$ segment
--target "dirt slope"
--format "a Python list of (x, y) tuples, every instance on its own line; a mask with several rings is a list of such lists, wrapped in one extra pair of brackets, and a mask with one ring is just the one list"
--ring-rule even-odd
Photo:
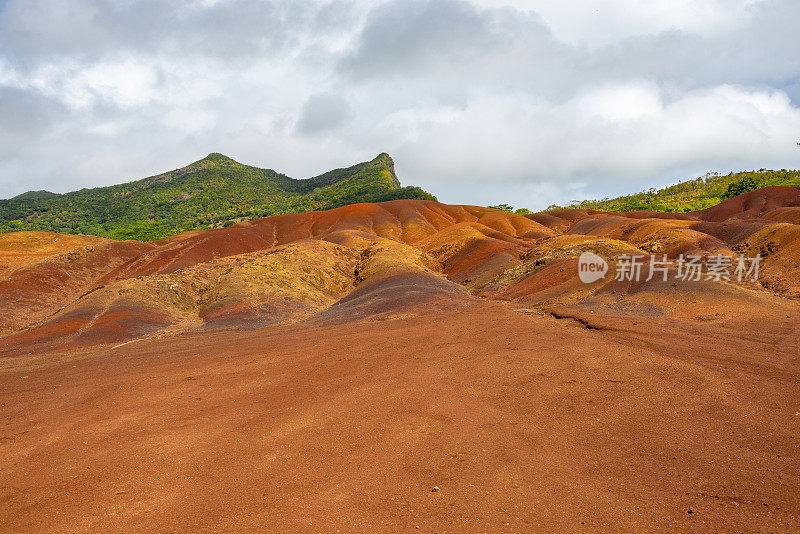
[[(800, 530), (798, 415), (800, 411), (800, 233), (797, 188), (766, 188), (703, 212), (676, 215), (565, 210), (522, 217), (484, 208), (413, 201), (352, 205), (331, 211), (277, 216), (219, 230), (187, 233), (149, 244), (35, 233), (0, 237), (0, 406), (0, 532), (259, 531), (473, 531), (514, 532), (615, 531), (790, 532)], [(672, 266), (666, 279), (614, 280), (623, 256), (762, 255), (759, 280), (679, 282)], [(588, 285), (578, 279), (578, 257), (592, 251), (608, 261), (608, 275)]]

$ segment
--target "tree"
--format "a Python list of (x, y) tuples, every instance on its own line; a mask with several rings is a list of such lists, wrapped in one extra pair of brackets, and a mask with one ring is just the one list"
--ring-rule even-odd
[(513, 212), (514, 208), (510, 205), (506, 204), (497, 204), (499, 205), (488, 206), (489, 208), (501, 210), (507, 212)]
[(738, 181), (729, 184), (727, 190), (723, 195), (724, 199), (732, 198), (747, 192), (760, 188), (762, 184), (760, 180), (752, 176), (747, 176)]

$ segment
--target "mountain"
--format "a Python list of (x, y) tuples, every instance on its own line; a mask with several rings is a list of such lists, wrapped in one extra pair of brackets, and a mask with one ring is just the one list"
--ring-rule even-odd
[(13, 200), (38, 200), (56, 197), (60, 194), (44, 190), (38, 190), (36, 191), (29, 191), (13, 197)]
[(647, 191), (635, 194), (597, 200), (574, 201), (568, 206), (550, 206), (548, 210), (568, 208), (590, 209), (615, 212), (648, 211), (683, 213), (707, 209), (737, 195), (768, 186), (800, 186), (800, 170), (771, 170), (761, 169), (757, 171), (747, 171), (723, 175), (712, 173), (657, 190), (653, 188)]
[(419, 187), (402, 187), (396, 176), (392, 158), (384, 152), (370, 161), (335, 170), (307, 179), (294, 179), (270, 169), (263, 169), (242, 164), (220, 153), (212, 153), (205, 158), (182, 168), (133, 182), (60, 194), (43, 191), (31, 191), (7, 200), (0, 200), (0, 233), (23, 230), (44, 230), (65, 233), (94, 235), (117, 239), (154, 240), (186, 230), (228, 226), (240, 221), (280, 214), (331, 209), (348, 204), (403, 199), (436, 199)]

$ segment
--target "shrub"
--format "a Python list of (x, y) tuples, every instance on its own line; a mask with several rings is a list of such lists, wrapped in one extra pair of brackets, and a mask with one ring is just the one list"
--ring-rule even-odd
[(510, 205), (506, 204), (502, 203), (504, 204), (492, 205), (494, 206), (488, 206), (489, 208), (501, 210), (507, 212), (513, 212), (514, 208)]
[(725, 199), (732, 198), (739, 195), (759, 188), (762, 186), (762, 181), (753, 176), (746, 176), (738, 181), (731, 183), (728, 187), (722, 198)]

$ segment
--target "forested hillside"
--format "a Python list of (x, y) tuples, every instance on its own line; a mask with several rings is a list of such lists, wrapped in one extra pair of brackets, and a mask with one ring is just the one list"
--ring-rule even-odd
[(593, 209), (605, 211), (620, 212), (643, 210), (680, 213), (705, 209), (740, 194), (766, 186), (800, 186), (800, 170), (771, 170), (761, 169), (757, 171), (747, 171), (723, 175), (713, 173), (657, 190), (655, 188), (635, 194), (598, 200), (573, 201), (569, 206), (551, 206), (547, 209), (556, 209), (564, 207), (573, 208)]
[(417, 187), (402, 187), (394, 172), (394, 163), (388, 154), (381, 154), (371, 161), (340, 169), (336, 169), (310, 179), (294, 179), (273, 170), (244, 165), (219, 153), (213, 153), (205, 158), (182, 168), (133, 182), (60, 194), (43, 191), (30, 191), (8, 200), (0, 200), (0, 232), (38, 230), (95, 235), (119, 239), (153, 240), (186, 230), (227, 226), (239, 221), (279, 214), (329, 209), (358, 202), (375, 202), (404, 198), (435, 199), (432, 195)]

